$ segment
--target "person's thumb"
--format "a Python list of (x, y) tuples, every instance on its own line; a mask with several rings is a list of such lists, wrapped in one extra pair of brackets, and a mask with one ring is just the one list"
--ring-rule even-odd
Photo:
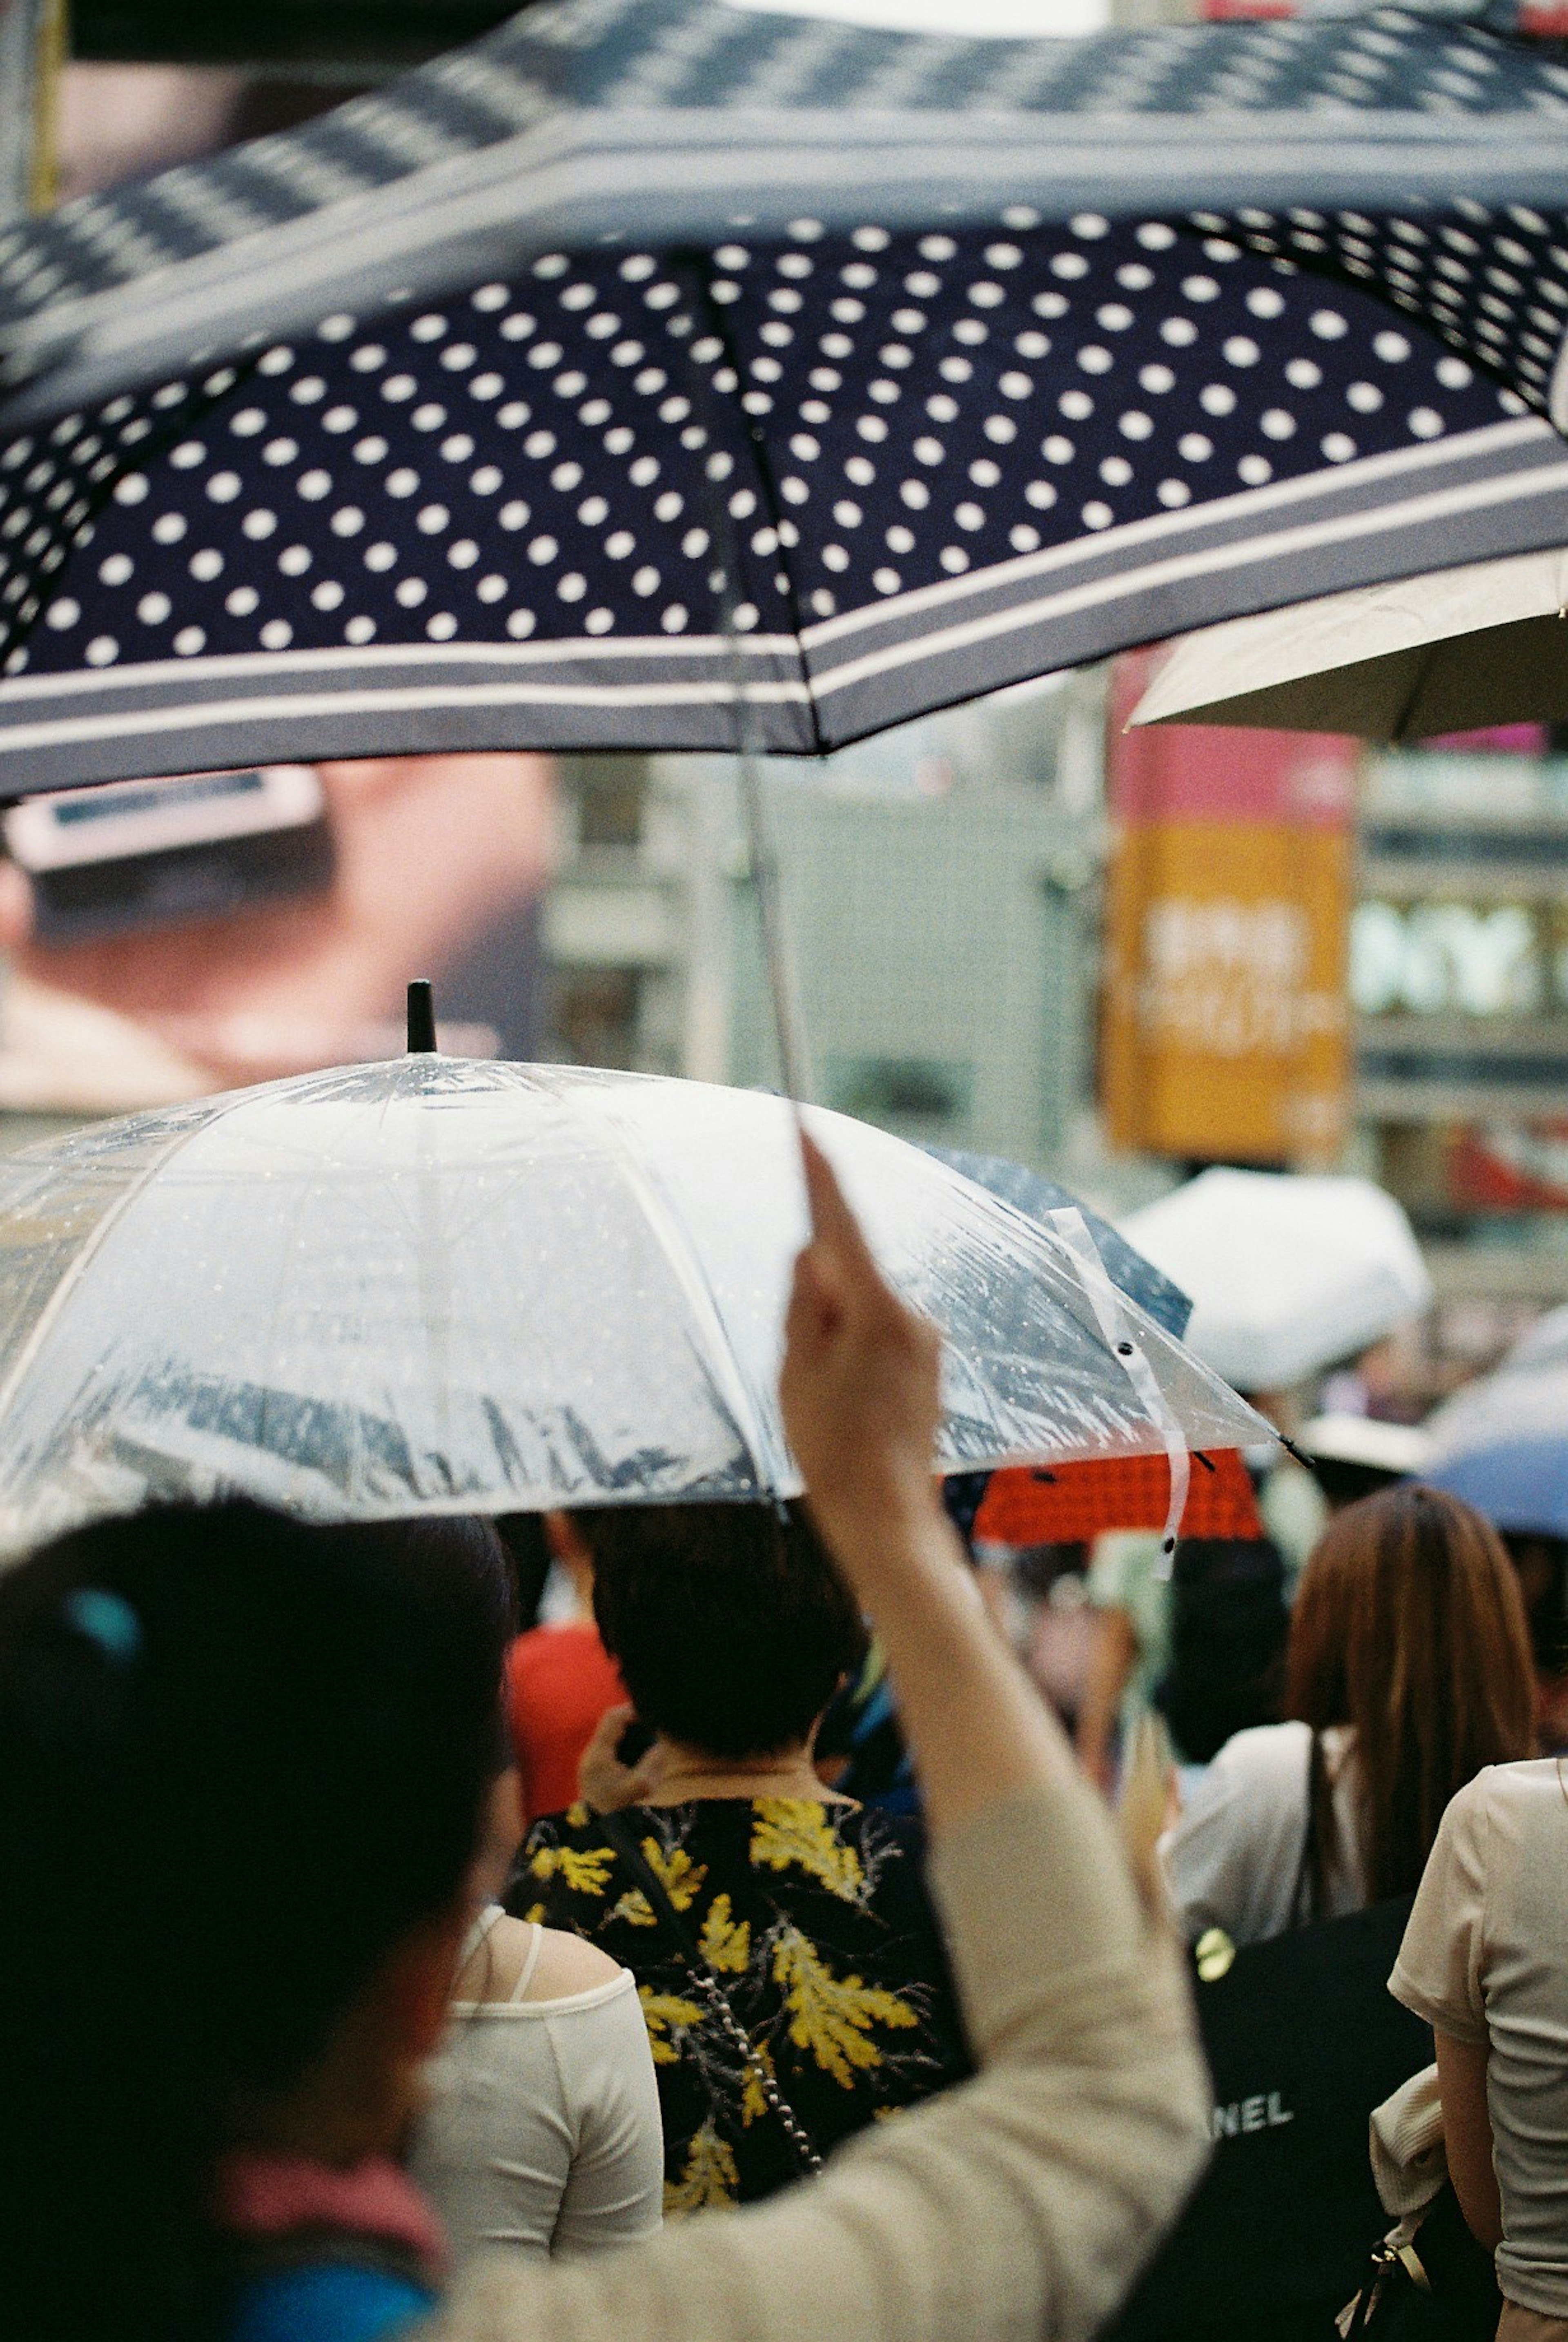
[(786, 1316), (786, 1339), (791, 1351), (797, 1356), (816, 1357), (844, 1314), (841, 1282), (820, 1246), (814, 1241), (797, 1256)]
[(883, 1289), (883, 1279), (858, 1222), (848, 1203), (826, 1155), (804, 1129), (800, 1133), (803, 1165), (812, 1217), (813, 1248), (832, 1262), (847, 1286)]

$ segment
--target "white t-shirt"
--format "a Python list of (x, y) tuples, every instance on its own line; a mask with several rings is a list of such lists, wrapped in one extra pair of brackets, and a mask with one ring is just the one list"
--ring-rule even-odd
[[(1245, 1729), (1232, 1736), (1197, 1781), (1180, 1819), (1160, 1842), (1169, 1890), (1190, 1941), (1213, 1927), (1222, 1928), (1238, 1947), (1278, 1937), (1293, 1925), (1306, 1837), (1312, 1735), (1306, 1724), (1294, 1721)], [(1354, 1799), (1353, 1734), (1339, 1726), (1322, 1734), (1325, 1770), (1332, 1787), (1334, 1833), (1322, 1917), (1338, 1917), (1364, 1905)]]
[(1559, 1759), (1540, 1759), (1486, 1768), (1453, 1798), (1446, 1810), (1417, 1896), (1389, 1988), (1398, 1999), (1444, 2034), (1473, 2045), (1489, 2044), (1487, 2092), (1504, 2231), (1495, 2263), (1504, 2296), (1551, 2318), (1568, 2318), (1568, 1786)]
[[(662, 2226), (664, 2147), (657, 2087), (644, 2020), (633, 1974), (624, 1970), (601, 1987), (560, 1999), (454, 2003), (450, 2033), (426, 2071), (432, 2094), (415, 2138), (408, 2167), (442, 2218), (457, 2267), (485, 2247), (506, 2247), (541, 2257), (587, 2253), (647, 2237)], [(534, 1963), (530, 1957), (516, 1987), (524, 1991)]]

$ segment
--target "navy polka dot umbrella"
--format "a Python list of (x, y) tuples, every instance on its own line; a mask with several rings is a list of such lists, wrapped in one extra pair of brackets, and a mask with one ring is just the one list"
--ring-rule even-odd
[(1076, 43), (936, 42), (742, 12), (717, 0), (563, 0), (381, 99), (0, 242), (13, 391), (0, 420), (0, 796), (97, 779), (279, 759), (475, 746), (824, 749), (957, 699), (1176, 630), (1380, 579), (1562, 542), (1568, 530), (1568, 454), (1551, 422), (1568, 292), (1568, 223), (1560, 213), (1568, 71), (1530, 44), (1392, 10), (1348, 22), (1184, 26)]

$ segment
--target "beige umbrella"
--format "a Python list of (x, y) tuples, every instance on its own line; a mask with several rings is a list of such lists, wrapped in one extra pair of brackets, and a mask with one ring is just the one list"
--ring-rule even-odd
[(1135, 725), (1183, 722), (1346, 734), (1385, 744), (1515, 722), (1568, 721), (1568, 552), (1548, 551), (1428, 575), (1332, 596), (1210, 628), (1184, 640), (1144, 696), (1131, 720)]

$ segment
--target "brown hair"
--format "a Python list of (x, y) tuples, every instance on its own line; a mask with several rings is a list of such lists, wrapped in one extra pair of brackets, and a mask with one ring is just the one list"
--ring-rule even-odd
[(1351, 1504), (1331, 1522), (1308, 1562), (1294, 1606), (1289, 1648), (1287, 1713), (1320, 1732), (1333, 1725), (1354, 1729), (1361, 1865), (1370, 1902), (1413, 1892), (1449, 1800), (1483, 1767), (1533, 1753), (1534, 1692), (1525, 1616), (1515, 1573), (1496, 1531), (1470, 1506), (1445, 1493), (1408, 1482)]

